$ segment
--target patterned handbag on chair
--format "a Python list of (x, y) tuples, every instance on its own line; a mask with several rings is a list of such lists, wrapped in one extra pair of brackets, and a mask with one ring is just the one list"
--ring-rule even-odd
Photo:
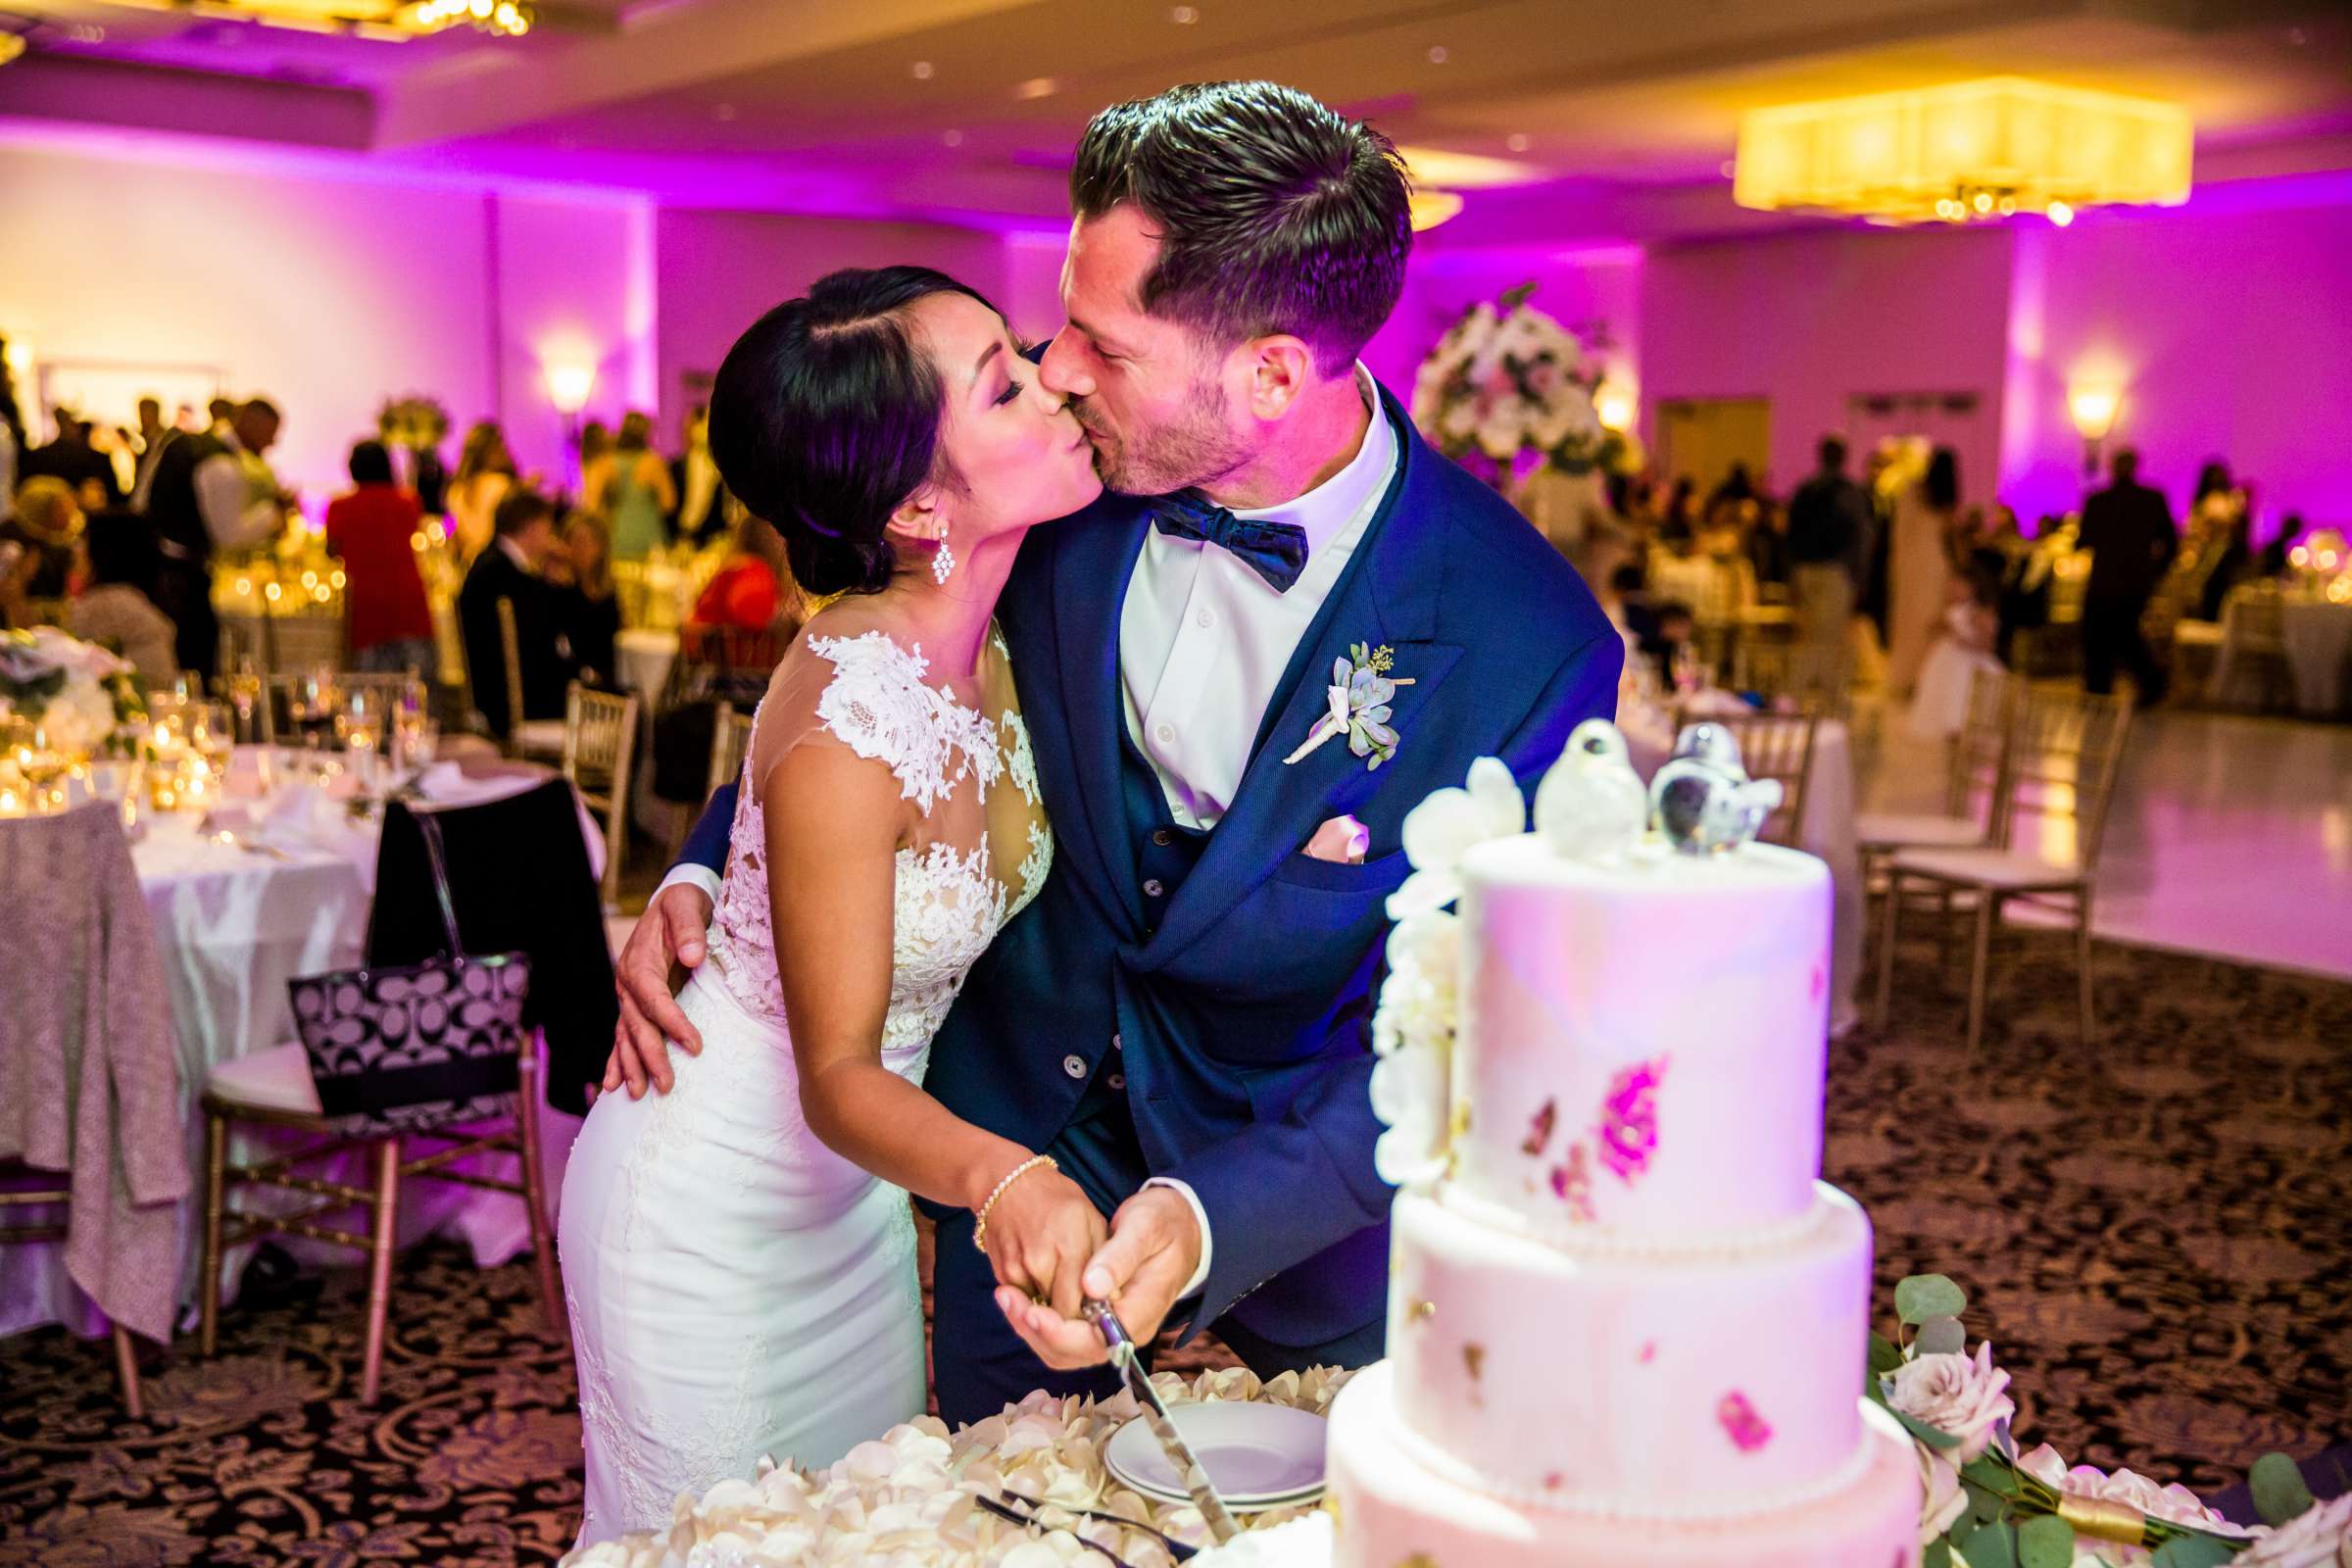
[(323, 1114), (346, 1132), (382, 1131), (483, 1119), (507, 1111), (517, 1087), (529, 971), (528, 955), (466, 956), (463, 949), (437, 823), (428, 811), (413, 814), (423, 838), (447, 936), (445, 953), (416, 964), (337, 971), (287, 982), (297, 1024)]

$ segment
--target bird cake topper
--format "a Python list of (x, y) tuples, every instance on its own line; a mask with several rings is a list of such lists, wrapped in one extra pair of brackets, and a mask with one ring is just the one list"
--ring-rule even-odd
[(1649, 798), (1632, 763), (1624, 735), (1607, 719), (1586, 719), (1572, 733), (1565, 751), (1540, 783), (1534, 803), (1535, 827), (1550, 849), (1561, 857), (1602, 863), (1618, 862), (1636, 847), (1648, 823)]
[(1678, 852), (1697, 856), (1727, 853), (1753, 840), (1783, 800), (1782, 784), (1774, 779), (1751, 780), (1744, 767), (1737, 737), (1726, 726), (1701, 722), (1682, 730), (1672, 759), (1660, 768), (1650, 788), (1649, 799), (1659, 831)]

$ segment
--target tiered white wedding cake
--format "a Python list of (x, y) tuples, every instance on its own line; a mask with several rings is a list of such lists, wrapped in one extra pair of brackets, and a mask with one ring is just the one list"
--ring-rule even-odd
[[(1330, 1416), (1328, 1470), (1339, 1568), (1579, 1568), (1592, 1564), (1902, 1567), (1919, 1562), (1919, 1478), (1907, 1437), (1860, 1399), (1873, 1257), (1869, 1222), (1851, 1199), (1820, 1182), (1831, 884), (1818, 859), (1743, 840), (1779, 797), (1771, 784), (1747, 784), (1721, 730), (1689, 734), (1650, 797), (1664, 833), (1643, 834), (1640, 791), (1613, 728), (1586, 725), (1536, 802), (1537, 833), (1499, 763), (1422, 810), (1405, 834), (1418, 874), (1405, 890), (1380, 1033), (1384, 1173), (1403, 1184), (1395, 1203), (1388, 1357), (1347, 1387)], [(1458, 893), (1459, 917), (1435, 912)]]

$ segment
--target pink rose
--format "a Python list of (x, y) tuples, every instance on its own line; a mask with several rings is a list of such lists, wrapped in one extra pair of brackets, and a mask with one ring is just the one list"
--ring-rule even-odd
[(2233, 1560), (2234, 1568), (2352, 1568), (2352, 1494), (2311, 1507), (2285, 1525), (2261, 1535), (2246, 1551)]
[(1882, 1386), (1888, 1407), (1959, 1440), (1958, 1446), (1936, 1451), (1955, 1468), (1984, 1453), (1998, 1423), (2015, 1415), (2015, 1402), (2006, 1393), (2010, 1375), (1992, 1366), (1989, 1344), (1981, 1342), (1974, 1359), (1963, 1353), (1923, 1353), (1883, 1378)]
[(1921, 1543), (1923, 1547), (1946, 1535), (1970, 1504), (1956, 1469), (1943, 1461), (1938, 1451), (1914, 1440), (1913, 1446), (1923, 1485), (1923, 1500), (1921, 1514)]
[(2178, 1484), (2161, 1487), (2145, 1477), (2124, 1469), (2110, 1475), (2083, 1464), (2069, 1469), (2054, 1448), (2044, 1444), (2019, 1457), (2017, 1467), (2054, 1490), (2075, 1495), (2132, 1506), (2148, 1517), (2228, 1536), (2241, 1536), (2245, 1533), (2203, 1504), (2191, 1492)]

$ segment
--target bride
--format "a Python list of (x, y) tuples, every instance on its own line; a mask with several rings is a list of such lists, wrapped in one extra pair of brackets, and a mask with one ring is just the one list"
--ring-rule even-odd
[(970, 965), (1044, 883), (1054, 847), (993, 607), (1027, 528), (1080, 510), (1100, 492), (1089, 444), (1072, 415), (1038, 383), (1002, 317), (973, 291), (926, 268), (835, 271), (757, 322), (727, 355), (711, 397), (711, 447), (728, 489), (781, 531), (800, 586), (828, 603), (778, 664), (756, 720), (708, 954), (679, 1000), (705, 1043), (662, 1097), (599, 1099), (571, 1154), (559, 1228), (587, 1451), (582, 1545), (668, 1524), (673, 1496), (751, 1473), (760, 1454), (821, 1466), (926, 1405), (925, 1351), (908, 1192), (985, 1214), (986, 1250), (999, 1282), (1075, 1312), (1079, 1274), (1106, 1228), (1051, 1163), (950, 1113), (920, 1089), (929, 1045)]

